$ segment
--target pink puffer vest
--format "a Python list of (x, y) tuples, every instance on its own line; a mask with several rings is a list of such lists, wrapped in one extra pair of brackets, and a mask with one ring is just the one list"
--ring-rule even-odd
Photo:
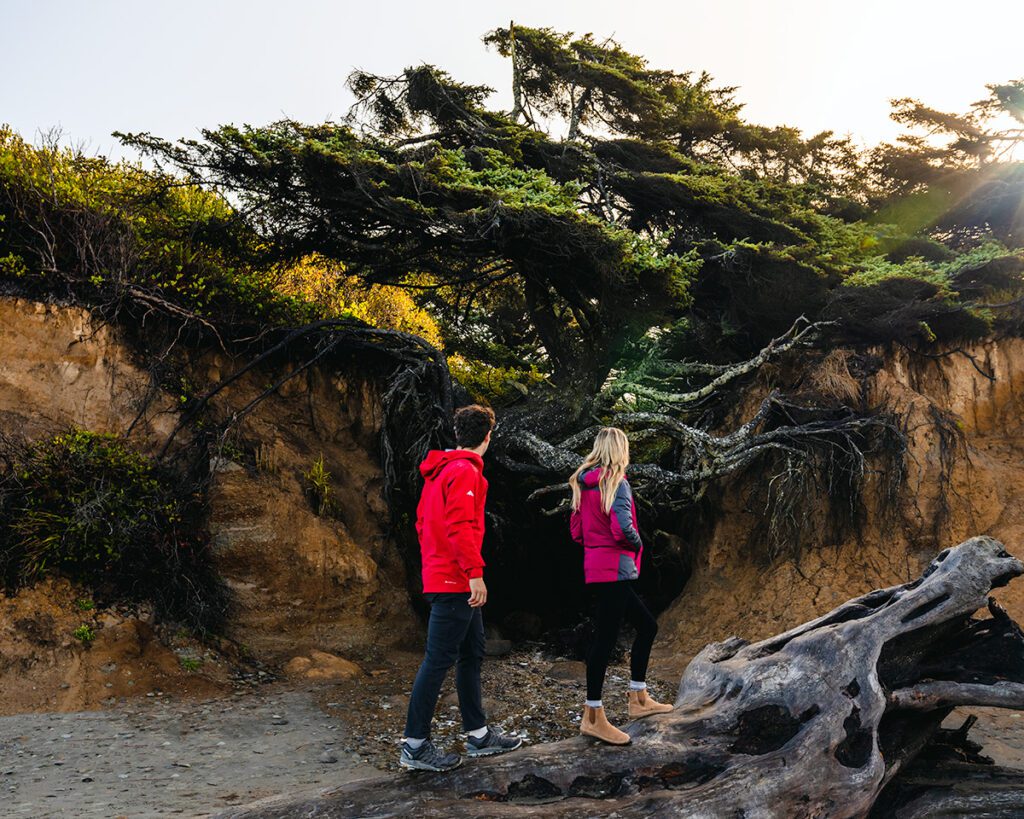
[(581, 500), (580, 509), (572, 513), (570, 527), (572, 538), (584, 546), (584, 574), (586, 583), (595, 583), (638, 579), (643, 548), (638, 529), (635, 504), (628, 481), (624, 478), (617, 489), (610, 513), (602, 511), (599, 484), (601, 469), (595, 468), (580, 475)]

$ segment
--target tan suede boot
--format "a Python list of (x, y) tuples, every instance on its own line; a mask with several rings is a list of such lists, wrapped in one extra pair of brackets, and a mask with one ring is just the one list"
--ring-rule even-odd
[(612, 745), (625, 745), (631, 742), (629, 735), (613, 726), (608, 720), (603, 707), (596, 707), (585, 706), (580, 728), (581, 734), (592, 737)]
[(668, 704), (660, 703), (655, 700), (651, 697), (646, 689), (640, 690), (630, 690), (628, 693), (628, 716), (631, 718), (638, 718), (658, 713), (666, 713), (673, 711), (673, 706)]

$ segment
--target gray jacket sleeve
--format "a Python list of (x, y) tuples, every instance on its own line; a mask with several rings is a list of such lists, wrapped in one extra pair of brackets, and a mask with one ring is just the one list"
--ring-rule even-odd
[(618, 486), (612, 506), (611, 512), (618, 524), (625, 538), (636, 551), (643, 545), (640, 536), (633, 523), (632, 510), (632, 494), (631, 489), (627, 481), (623, 479)]

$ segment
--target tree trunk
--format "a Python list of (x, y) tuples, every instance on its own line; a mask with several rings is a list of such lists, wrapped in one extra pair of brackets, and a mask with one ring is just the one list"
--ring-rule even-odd
[[(862, 817), (868, 814), (883, 788), (920, 753), (955, 703), (1022, 704), (1014, 684), (1024, 682), (1024, 634), (1000, 608), (989, 601), (992, 618), (974, 619), (971, 615), (986, 604), (990, 590), (1023, 573), (1024, 566), (992, 538), (978, 537), (939, 554), (918, 581), (871, 592), (786, 633), (752, 645), (735, 637), (708, 646), (691, 661), (681, 680), (674, 712), (630, 723), (631, 746), (607, 747), (581, 737), (533, 747), (486, 761), (473, 761), (447, 774), (389, 777), (350, 784), (311, 800), (242, 809), (227, 815), (253, 817), (305, 816), (340, 817), (620, 816), (755, 817)], [(974, 806), (989, 798), (994, 809), (1020, 797), (1017, 787), (971, 794)], [(936, 793), (935, 804), (956, 804), (965, 796)]]

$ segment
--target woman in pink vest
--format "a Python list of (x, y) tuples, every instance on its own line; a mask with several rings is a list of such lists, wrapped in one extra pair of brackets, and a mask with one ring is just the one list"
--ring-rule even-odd
[(596, 636), (587, 657), (587, 696), (580, 732), (611, 744), (629, 744), (630, 737), (609, 722), (603, 709), (602, 692), (605, 674), (623, 619), (628, 620), (637, 630), (631, 653), (631, 678), (628, 697), (628, 715), (633, 718), (671, 711), (673, 706), (656, 702), (648, 693), (645, 679), (650, 653), (657, 630), (657, 622), (633, 589), (639, 573), (643, 547), (638, 530), (634, 499), (624, 472), (629, 462), (628, 440), (623, 430), (607, 427), (598, 432), (591, 452), (571, 477), (569, 483), (572, 494), (571, 534), (584, 548), (584, 581), (595, 591), (597, 600)]

